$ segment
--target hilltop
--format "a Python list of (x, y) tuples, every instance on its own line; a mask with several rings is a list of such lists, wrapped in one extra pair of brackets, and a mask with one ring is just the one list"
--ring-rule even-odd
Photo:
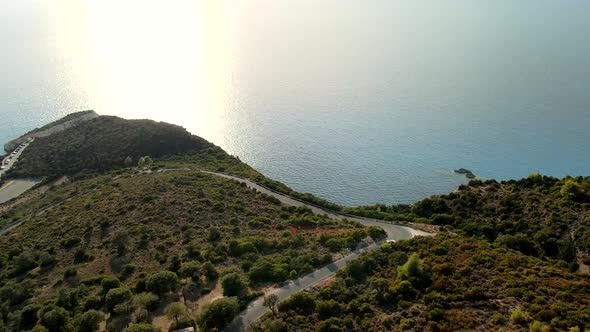
[(99, 116), (95, 111), (83, 111), (69, 114), (64, 117), (39, 128), (34, 129), (16, 139), (6, 143), (4, 147), (5, 152), (10, 152), (29, 139), (39, 138), (40, 137), (46, 137), (76, 126), (84, 122), (95, 118)]
[(110, 116), (100, 116), (64, 131), (55, 133), (49, 136), (37, 138), (28, 149), (24, 151), (17, 166), (9, 173), (9, 177), (55, 177), (65, 175), (74, 176), (101, 173), (125, 167), (125, 161), (128, 156), (134, 164), (143, 156), (154, 158), (184, 153), (195, 153), (204, 152), (210, 149), (216, 153), (222, 153), (221, 149), (201, 138), (188, 133), (184, 128), (170, 124), (146, 120), (127, 120)]

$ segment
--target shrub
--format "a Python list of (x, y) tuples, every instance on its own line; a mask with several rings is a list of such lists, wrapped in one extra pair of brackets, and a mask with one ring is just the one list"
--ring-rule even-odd
[(267, 323), (267, 330), (270, 332), (288, 332), (288, 326), (283, 320), (279, 319), (275, 319)]
[(76, 331), (83, 332), (92, 332), (97, 331), (99, 327), (99, 323), (104, 319), (103, 314), (96, 310), (90, 310), (82, 314), (78, 314), (74, 319), (74, 326), (76, 327)]
[(203, 272), (206, 277), (208, 281), (212, 281), (216, 280), (219, 276), (219, 274), (215, 267), (212, 263), (208, 261), (203, 264), (202, 267)]
[(170, 304), (165, 308), (165, 313), (168, 318), (173, 319), (178, 323), (179, 317), (183, 316), (186, 312), (186, 307), (183, 303), (179, 302), (175, 302)]
[(109, 290), (105, 298), (105, 305), (107, 309), (112, 312), (116, 305), (124, 303), (128, 301), (132, 298), (132, 294), (130, 290), (124, 287), (119, 287), (121, 288), (116, 288)]
[(411, 283), (413, 287), (420, 289), (426, 286), (428, 280), (428, 276), (423, 267), (423, 262), (418, 255), (415, 253), (409, 257), (407, 262), (403, 266), (398, 267), (398, 279), (403, 280), (407, 280)]
[(77, 275), (77, 269), (75, 266), (71, 266), (67, 268), (66, 269), (63, 274), (64, 278), (65, 279), (73, 277)]
[(251, 266), (248, 272), (249, 279), (255, 282), (260, 282), (269, 281), (273, 279), (273, 265), (266, 259), (259, 259)]
[(68, 249), (76, 245), (81, 242), (81, 239), (79, 238), (67, 238), (60, 241), (60, 245), (64, 248)]
[(39, 317), (38, 313), (41, 308), (41, 306), (37, 304), (29, 304), (22, 309), (20, 313), (19, 326), (21, 330), (28, 330), (32, 328), (37, 322)]
[(198, 262), (192, 261), (190, 262), (186, 262), (182, 263), (178, 272), (179, 276), (185, 278), (191, 278), (195, 283), (200, 277), (202, 269), (200, 264)]
[(123, 332), (156, 332), (158, 331), (156, 328), (149, 324), (134, 324), (124, 329)]
[(281, 312), (286, 312), (293, 311), (300, 314), (308, 315), (314, 312), (316, 305), (314, 297), (310, 294), (306, 292), (302, 292), (292, 295), (290, 298), (279, 304), (278, 309)]
[(371, 226), (370, 228), (369, 226), (368, 232), (369, 236), (375, 241), (377, 241), (383, 239), (387, 237), (387, 234), (383, 228), (378, 226)]
[(150, 312), (156, 310), (159, 301), (159, 297), (156, 295), (152, 293), (143, 292), (143, 293), (138, 294), (133, 298), (133, 302), (136, 307), (145, 309), (146, 310)]
[(48, 306), (40, 310), (40, 323), (50, 331), (48, 332), (61, 332), (67, 330), (67, 323), (69, 315), (65, 309), (59, 307), (53, 306)]
[(512, 310), (511, 315), (511, 319), (510, 319), (512, 323), (522, 325), (526, 324), (527, 319), (526, 316), (520, 309), (516, 308)]
[(180, 321), (175, 322), (170, 326), (169, 331), (174, 331), (187, 328), (192, 327), (196, 328), (196, 323), (193, 319), (189, 318), (185, 318), (187, 319), (178, 320)]
[(339, 318), (333, 317), (319, 323), (317, 329), (318, 332), (337, 332), (344, 331), (343, 327), (341, 327), (342, 323), (342, 322)]
[(111, 276), (102, 277), (100, 281), (103, 295), (106, 295), (110, 289), (116, 288), (120, 287), (120, 282), (118, 278)]
[(74, 255), (74, 263), (77, 263), (75, 264), (91, 261), (93, 258), (93, 256), (91, 252), (87, 250), (80, 248), (81, 249), (77, 249)]
[(238, 273), (233, 272), (226, 275), (221, 278), (221, 283), (223, 288), (223, 292), (224, 296), (239, 296), (246, 290), (246, 286)]
[(344, 306), (340, 303), (334, 300), (328, 300), (326, 301), (321, 301), (317, 303), (316, 311), (317, 311), (321, 319), (326, 319), (335, 316), (339, 316), (344, 309)]
[(37, 265), (34, 254), (33, 252), (29, 250), (25, 250), (17, 256), (13, 257), (13, 261), (15, 266), (19, 272), (25, 272), (30, 270), (36, 267)]
[(221, 232), (219, 229), (215, 227), (211, 227), (209, 230), (208, 239), (210, 242), (217, 241), (221, 238)]
[(551, 330), (552, 329), (548, 326), (538, 321), (534, 321), (533, 323), (529, 325), (529, 331), (532, 332), (550, 332)]

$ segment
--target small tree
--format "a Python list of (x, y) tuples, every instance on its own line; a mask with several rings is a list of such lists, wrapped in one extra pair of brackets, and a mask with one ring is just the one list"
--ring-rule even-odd
[(201, 266), (198, 262), (193, 261), (189, 262), (182, 263), (178, 272), (181, 277), (186, 278), (190, 278), (196, 283), (199, 281), (202, 269), (201, 270)]
[(36, 267), (37, 265), (34, 254), (33, 252), (29, 250), (25, 250), (20, 254), (12, 259), (15, 265), (19, 272), (25, 272), (30, 270)]
[(146, 286), (148, 290), (154, 293), (159, 294), (163, 294), (172, 291), (178, 287), (179, 281), (176, 273), (169, 271), (162, 271), (153, 274), (148, 277), (146, 281)]
[(408, 280), (415, 288), (420, 289), (426, 286), (429, 279), (429, 275), (424, 271), (422, 259), (415, 253), (409, 257), (407, 262), (403, 265), (398, 267), (398, 280)]
[(50, 332), (57, 332), (66, 331), (67, 327), (68, 318), (69, 314), (66, 310), (60, 307), (54, 306), (48, 306), (40, 310), (40, 321), (41, 325), (45, 326)]
[(275, 316), (277, 313), (277, 307), (279, 300), (278, 296), (275, 294), (271, 294), (269, 295), (264, 297), (263, 303), (265, 307), (268, 307)]
[(151, 167), (153, 165), (153, 161), (151, 157), (147, 156), (145, 156), (144, 159), (144, 166), (147, 167)]
[(214, 265), (209, 261), (206, 261), (202, 266), (202, 267), (204, 274), (209, 282), (216, 280), (219, 276), (219, 274)]
[(106, 276), (101, 280), (101, 284), (103, 295), (107, 294), (109, 290), (120, 287), (120, 283), (119, 279), (113, 276)]
[(146, 292), (142, 292), (144, 293), (137, 294), (133, 299), (133, 303), (135, 307), (139, 308), (144, 309), (149, 312), (155, 310), (157, 306), (159, 300), (158, 296), (152, 293)]
[(132, 298), (132, 294), (130, 290), (124, 287), (119, 287), (121, 288), (116, 288), (109, 290), (105, 298), (105, 305), (107, 309), (112, 312), (118, 304), (122, 304), (128, 301)]
[(129, 242), (129, 236), (127, 231), (123, 230), (114, 234), (112, 240), (113, 245), (116, 247), (119, 256), (123, 255), (125, 252), (127, 243)]
[(154, 332), (159, 331), (151, 325), (149, 324), (134, 324), (124, 329), (123, 332)]
[(525, 314), (518, 308), (516, 308), (512, 310), (510, 319), (512, 323), (522, 325), (524, 326), (526, 324), (527, 320), (527, 318)]
[(133, 161), (131, 157), (129, 156), (125, 158), (124, 163), (126, 167), (131, 167), (133, 163)]
[(301, 292), (293, 295), (288, 299), (283, 302), (277, 307), (280, 312), (286, 312), (293, 311), (297, 313), (305, 315), (309, 315), (315, 311), (316, 305), (315, 299), (313, 295), (306, 292)]
[(29, 330), (37, 323), (39, 310), (41, 309), (41, 305), (37, 304), (29, 304), (22, 309), (20, 313), (19, 326), (21, 330)]
[(228, 298), (222, 298), (204, 306), (198, 318), (198, 325), (205, 331), (211, 331), (215, 329), (221, 330), (228, 323), (239, 313), (240, 306), (237, 297), (230, 297)]
[(370, 237), (375, 241), (383, 239), (388, 236), (387, 235), (387, 234), (383, 228), (378, 226), (370, 226), (368, 232)]
[(209, 230), (208, 239), (210, 242), (217, 241), (221, 238), (221, 231), (216, 227), (211, 227)]
[(76, 331), (85, 332), (92, 332), (97, 331), (99, 327), (99, 323), (105, 318), (102, 313), (96, 310), (90, 310), (84, 313), (76, 315), (74, 319), (74, 324), (76, 328)]
[(173, 319), (178, 323), (178, 318), (182, 316), (186, 313), (186, 307), (183, 303), (177, 302), (168, 305), (165, 309), (165, 313), (168, 318)]
[(288, 326), (285, 322), (280, 319), (276, 319), (269, 322), (268, 322), (267, 326), (267, 330), (270, 332), (288, 332)]
[(226, 275), (221, 278), (221, 283), (223, 288), (223, 292), (224, 296), (240, 296), (246, 289), (246, 285), (242, 280), (239, 274), (235, 272), (233, 272)]
[(140, 157), (137, 163), (138, 168), (139, 167), (143, 167), (145, 164), (145, 157)]

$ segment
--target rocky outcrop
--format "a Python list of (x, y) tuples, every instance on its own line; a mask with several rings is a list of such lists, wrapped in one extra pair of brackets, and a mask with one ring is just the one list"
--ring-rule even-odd
[(69, 120), (55, 125), (51, 127), (42, 130), (34, 131), (9, 142), (4, 145), (4, 150), (7, 152), (11, 152), (17, 147), (24, 142), (29, 138), (36, 138), (45, 137), (53, 134), (59, 132), (63, 131), (69, 128), (74, 127), (82, 123), (93, 119), (99, 116), (95, 111), (91, 111), (89, 112), (83, 112), (79, 116)]
[(463, 174), (469, 179), (475, 179), (476, 177), (470, 170), (463, 168), (459, 168), (461, 169), (455, 169), (454, 172), (459, 174)]

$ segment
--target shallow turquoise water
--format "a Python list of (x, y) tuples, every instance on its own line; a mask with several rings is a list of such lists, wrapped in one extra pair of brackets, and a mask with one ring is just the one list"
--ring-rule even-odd
[(304, 1), (189, 1), (174, 5), (143, 5), (141, 13), (114, 1), (46, 4), (28, 0), (0, 4), (0, 40), (5, 46), (0, 58), (0, 142), (73, 111), (89, 109), (130, 118), (150, 118), (177, 123), (219, 145), (266, 174), (296, 188), (344, 204), (411, 202), (429, 195), (449, 192), (465, 179), (451, 171), (463, 166), (486, 178), (515, 179), (537, 171), (554, 176), (590, 174), (590, 2), (579, 0), (549, 1), (446, 0), (442, 1)]

